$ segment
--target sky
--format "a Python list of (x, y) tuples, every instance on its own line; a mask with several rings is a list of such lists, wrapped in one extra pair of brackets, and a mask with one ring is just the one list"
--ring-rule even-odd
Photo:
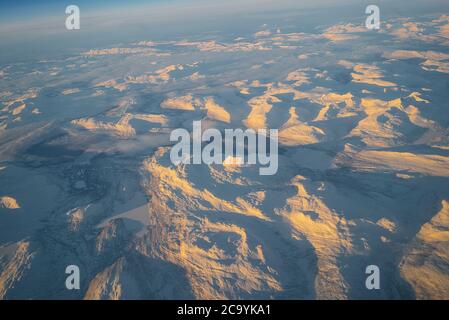
[[(306, 29), (355, 19), (362, 23), (365, 18), (364, 10), (368, 4), (378, 4), (381, 8), (381, 15), (409, 16), (414, 11), (419, 14), (441, 7), (443, 3), (449, 5), (447, 0), (290, 0), (129, 0), (98, 0), (94, 1), (82, 0), (20, 0), (10, 1), (0, 0), (0, 62), (4, 63), (15, 59), (50, 56), (73, 50), (71, 53), (93, 47), (112, 45), (122, 42), (151, 39), (156, 40), (164, 40), (168, 37), (180, 37), (211, 32), (228, 33), (253, 30), (265, 23), (274, 25), (292, 18), (292, 24), (299, 27), (293, 31), (311, 32)], [(65, 30), (65, 7), (74, 4), (79, 5), (81, 13), (81, 30), (74, 32)]]
[(359, 0), (342, 0), (338, 1), (332, 0), (317, 0), (313, 1), (299, 0), (229, 0), (225, 1), (219, 0), (125, 0), (63, 0), (41, 0), (37, 1), (33, 0), (0, 0), (0, 13), (1, 23), (23, 21), (42, 18), (54, 17), (63, 12), (66, 6), (71, 5), (77, 5), (85, 11), (91, 14), (97, 12), (104, 12), (112, 10), (123, 10), (127, 11), (134, 8), (145, 6), (150, 6), (154, 7), (171, 5), (184, 6), (190, 6), (194, 7), (200, 5), (203, 9), (209, 6), (220, 8), (226, 7), (235, 9), (249, 7), (264, 7), (268, 5), (276, 7), (281, 7), (287, 4), (294, 6), (306, 7), (324, 5), (338, 5), (353, 2), (364, 2)]
[(125, 1), (113, 0), (98, 0), (94, 1), (82, 0), (43, 0), (39, 1), (27, 0), (6, 1), (0, 0), (0, 38), (13, 39), (22, 37), (27, 40), (27, 35), (65, 34), (65, 21), (66, 17), (65, 8), (69, 5), (78, 5), (81, 13), (82, 29), (79, 33), (86, 32), (92, 26), (92, 31), (96, 32), (102, 29), (112, 29), (115, 25), (123, 29), (139, 25), (143, 25), (156, 29), (160, 27), (166, 29), (166, 24), (173, 26), (178, 26), (182, 29), (187, 29), (192, 25), (206, 24), (208, 20), (216, 20), (226, 16), (226, 24), (231, 25), (244, 16), (248, 17), (252, 15), (275, 16), (276, 12), (287, 11), (291, 8), (307, 9), (317, 7), (321, 5), (334, 7), (349, 3), (356, 3), (360, 4), (361, 0), (342, 0), (337, 3), (333, 0), (317, 0), (312, 2), (304, 0), (229, 0), (225, 1), (219, 0), (129, 0)]
[(323, 8), (342, 7), (348, 5), (365, 7), (370, 4), (375, 4), (388, 9), (390, 13), (406, 11), (411, 7), (429, 8), (436, 5), (448, 4), (448, 0), (316, 0), (312, 1), (308, 0), (198, 0), (81, 0), (0, 0), (0, 26), (3, 30), (8, 30), (11, 25), (17, 26), (54, 19), (64, 19), (65, 9), (68, 5), (79, 5), (83, 16), (96, 16), (114, 13), (148, 12), (149, 17), (153, 11), (166, 17), (175, 14), (181, 17), (184, 11), (197, 15), (213, 13), (227, 13), (246, 11), (256, 12), (266, 10), (274, 11), (293, 8)]
[[(56, 16), (59, 12), (64, 12), (65, 7), (69, 5), (77, 5), (88, 11), (94, 11), (103, 9), (106, 7), (123, 7), (136, 6), (151, 3), (164, 3), (176, 1), (176, 0), (130, 0), (126, 1), (120, 0), (97, 0), (93, 1), (85, 0), (38, 0), (40, 1), (32, 0), (0, 0), (0, 17), (3, 22), (8, 22), (20, 20), (24, 20), (36, 18)], [(185, 0), (177, 0), (181, 1)]]

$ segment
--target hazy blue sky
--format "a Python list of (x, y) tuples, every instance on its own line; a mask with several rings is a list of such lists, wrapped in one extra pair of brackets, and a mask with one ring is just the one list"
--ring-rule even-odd
[[(203, 3), (203, 7), (208, 7), (212, 6), (234, 8), (250, 6), (257, 7), (265, 7), (269, 5), (273, 7), (281, 7), (289, 4), (293, 6), (308, 7), (318, 6), (323, 4), (335, 6), (342, 5), (349, 3), (356, 3), (367, 2), (363, 0), (278, 0), (219, 0), (67, 0), (63, 1), (59, 0), (0, 0), (0, 12), (1, 22), (6, 22), (31, 19), (54, 16), (62, 13), (67, 5), (77, 5), (86, 12), (91, 13), (98, 11), (118, 10), (127, 10), (134, 7), (153, 5), (154, 6), (161, 6), (175, 4), (182, 6), (189, 5), (194, 6)], [(370, 3), (383, 1), (370, 0)]]
[(28, 22), (51, 18), (64, 17), (66, 6), (73, 4), (78, 5), (85, 16), (103, 14), (113, 12), (141, 11), (145, 9), (153, 9), (158, 10), (164, 8), (170, 8), (163, 13), (169, 14), (179, 8), (177, 14), (181, 14), (185, 8), (193, 8), (188, 14), (199, 14), (212, 11), (220, 12), (237, 12), (243, 10), (251, 10), (255, 11), (267, 9), (281, 10), (291, 8), (305, 8), (325, 6), (332, 7), (337, 7), (352, 4), (355, 6), (365, 6), (368, 4), (378, 4), (382, 7), (389, 7), (398, 10), (405, 10), (409, 7), (418, 4), (426, 7), (436, 3), (446, 3), (449, 1), (443, 0), (312, 0), (225, 0), (115, 0), (13, 0), (0, 0), (0, 25), (22, 22)]
[[(169, 36), (181, 37), (211, 32), (219, 32), (226, 34), (250, 32), (266, 23), (272, 26), (288, 21), (295, 26), (295, 31), (303, 32), (312, 31), (307, 29), (339, 22), (354, 21), (362, 23), (365, 17), (364, 10), (368, 4), (378, 4), (381, 9), (381, 17), (392, 16), (413, 16), (437, 11), (448, 13), (449, 1), (445, 0), (279, 0), (111, 0), (18, 0), (10, 1), (0, 0), (0, 62), (23, 56), (35, 57), (61, 53), (68, 50), (74, 50), (109, 45), (116, 43), (147, 39), (162, 40)], [(73, 32), (65, 30), (65, 7), (72, 4), (79, 5), (81, 13), (81, 29)]]
[(55, 16), (64, 12), (67, 5), (77, 5), (89, 12), (110, 8), (115, 7), (113, 8), (136, 6), (153, 3), (167, 3), (175, 1), (181, 2), (186, 0), (102, 0), (31, 0), (0, 0), (0, 17), (2, 22), (6, 22), (31, 19), (42, 17), (48, 17)]

